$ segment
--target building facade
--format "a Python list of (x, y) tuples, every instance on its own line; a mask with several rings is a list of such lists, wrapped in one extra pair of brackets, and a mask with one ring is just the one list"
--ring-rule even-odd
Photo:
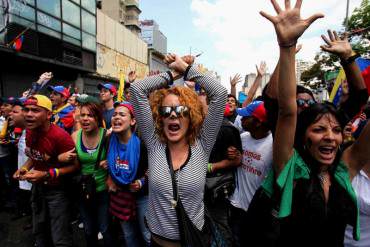
[[(0, 92), (2, 96), (17, 95), (30, 87), (30, 84), (38, 79), (39, 75), (46, 71), (54, 71), (54, 83), (68, 85), (87, 74), (96, 71), (96, 0), (2, 0), (0, 4), (0, 53), (3, 60), (8, 62), (3, 63), (0, 78), (1, 85)], [(12, 49), (12, 42), (18, 37), (23, 39), (21, 48), (18, 52)]]
[(167, 53), (167, 38), (159, 29), (159, 25), (153, 20), (145, 20), (141, 21), (140, 20), (141, 36), (140, 34), (141, 39), (147, 43), (149, 51), (148, 52), (148, 62), (151, 73), (158, 73), (167, 70), (167, 65), (163, 61), (164, 57)]
[(101, 0), (99, 4), (103, 13), (104, 13), (111, 18), (125, 26), (130, 30), (136, 35), (139, 35), (141, 30), (140, 31), (139, 16), (141, 12), (139, 5), (139, 0)]

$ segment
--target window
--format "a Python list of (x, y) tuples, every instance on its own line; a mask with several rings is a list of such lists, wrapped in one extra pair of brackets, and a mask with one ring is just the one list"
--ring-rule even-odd
[(60, 0), (37, 0), (37, 8), (46, 12), (56, 17), (59, 17), (60, 19)]
[(23, 3), (16, 1), (14, 1), (13, 4), (10, 5), (10, 9), (9, 12), (16, 15), (20, 16), (32, 21), (35, 21), (35, 12), (34, 8), (31, 7), (26, 5)]
[(80, 30), (69, 25), (65, 23), (63, 23), (63, 33), (68, 35), (76, 39), (81, 40), (81, 32)]
[(79, 46), (81, 46), (81, 41), (70, 37), (65, 35), (63, 35), (63, 40), (76, 45)]
[(94, 35), (96, 34), (96, 17), (83, 10), (82, 11), (82, 30)]
[(61, 34), (48, 28), (44, 27), (45, 26), (38, 25), (37, 27), (39, 32), (41, 32), (51, 36), (53, 36), (60, 39), (61, 38)]
[(90, 35), (86, 33), (82, 32), (82, 46), (87, 49), (89, 50), (96, 51), (96, 40), (95, 36)]
[(38, 24), (42, 24), (44, 26), (59, 32), (61, 31), (61, 22), (55, 18), (52, 17), (48, 15), (38, 11), (37, 14), (37, 20)]
[(96, 0), (81, 0), (81, 6), (86, 9), (92, 13), (94, 13), (95, 15), (96, 11)]
[(72, 24), (78, 27), (80, 27), (80, 7), (77, 5), (67, 0), (63, 0), (62, 5), (63, 6), (62, 10), (63, 16), (63, 20)]

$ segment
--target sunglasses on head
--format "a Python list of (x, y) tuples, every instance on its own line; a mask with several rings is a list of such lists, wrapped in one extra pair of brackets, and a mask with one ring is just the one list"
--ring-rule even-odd
[(162, 117), (167, 118), (171, 115), (172, 112), (175, 112), (176, 116), (177, 117), (181, 117), (188, 116), (189, 112), (189, 108), (186, 106), (178, 105), (180, 106), (164, 106), (160, 107), (159, 112)]
[(309, 107), (310, 106), (316, 103), (315, 101), (311, 99), (307, 100), (301, 99), (297, 99), (297, 105), (301, 107), (305, 105), (306, 103)]

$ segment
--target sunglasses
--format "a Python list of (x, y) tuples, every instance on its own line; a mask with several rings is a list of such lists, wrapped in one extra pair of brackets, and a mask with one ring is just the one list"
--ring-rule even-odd
[(159, 112), (162, 117), (166, 118), (170, 117), (171, 113), (175, 111), (176, 117), (185, 117), (189, 115), (189, 108), (186, 106), (178, 105), (180, 106), (163, 106), (159, 108)]
[(309, 107), (310, 106), (316, 103), (315, 101), (311, 99), (307, 100), (301, 99), (297, 99), (297, 104), (299, 107), (303, 107), (306, 103)]

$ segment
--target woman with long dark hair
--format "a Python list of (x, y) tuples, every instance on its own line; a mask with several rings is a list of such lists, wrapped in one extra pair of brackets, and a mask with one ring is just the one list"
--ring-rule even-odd
[[(279, 112), (273, 147), (273, 164), (274, 172), (267, 178), (262, 186), (266, 194), (275, 200), (274, 208), (269, 213), (274, 215), (276, 219), (274, 223), (279, 225), (274, 233), (278, 236), (272, 244), (274, 246), (289, 246), (293, 245), (306, 246), (342, 246), (346, 224), (354, 226), (353, 237), (359, 239), (358, 218), (358, 210), (356, 196), (351, 185), (351, 180), (361, 169), (364, 161), (369, 159), (370, 144), (366, 140), (370, 133), (370, 126), (368, 125), (357, 142), (342, 153), (340, 148), (343, 141), (342, 130), (344, 124), (336, 108), (328, 103), (311, 105), (300, 113), (297, 122), (296, 84), (295, 73), (295, 48), (297, 40), (316, 19), (324, 16), (320, 14), (316, 14), (307, 19), (301, 19), (300, 14), (302, 0), (297, 0), (296, 5), (291, 7), (290, 0), (285, 0), (285, 11), (273, 0), (271, 1), (278, 15), (272, 16), (263, 12), (260, 13), (274, 24), (280, 48), (280, 69), (278, 85), (278, 92)], [(272, 226), (266, 226), (266, 231)]]
[[(72, 134), (72, 138), (76, 145), (75, 149), (81, 168), (82, 179), (81, 180), (80, 209), (81, 218), (84, 225), (84, 229), (86, 238), (87, 246), (97, 246), (98, 242), (98, 233), (101, 232), (103, 236), (104, 246), (112, 246), (113, 244), (111, 235), (109, 229), (109, 213), (108, 209), (109, 203), (109, 197), (106, 184), (107, 174), (107, 170), (100, 166), (100, 161), (105, 160), (106, 152), (104, 143), (105, 133), (103, 126), (103, 118), (101, 106), (96, 102), (89, 101), (80, 104), (80, 119), (81, 129)], [(71, 156), (70, 152), (66, 154)]]

